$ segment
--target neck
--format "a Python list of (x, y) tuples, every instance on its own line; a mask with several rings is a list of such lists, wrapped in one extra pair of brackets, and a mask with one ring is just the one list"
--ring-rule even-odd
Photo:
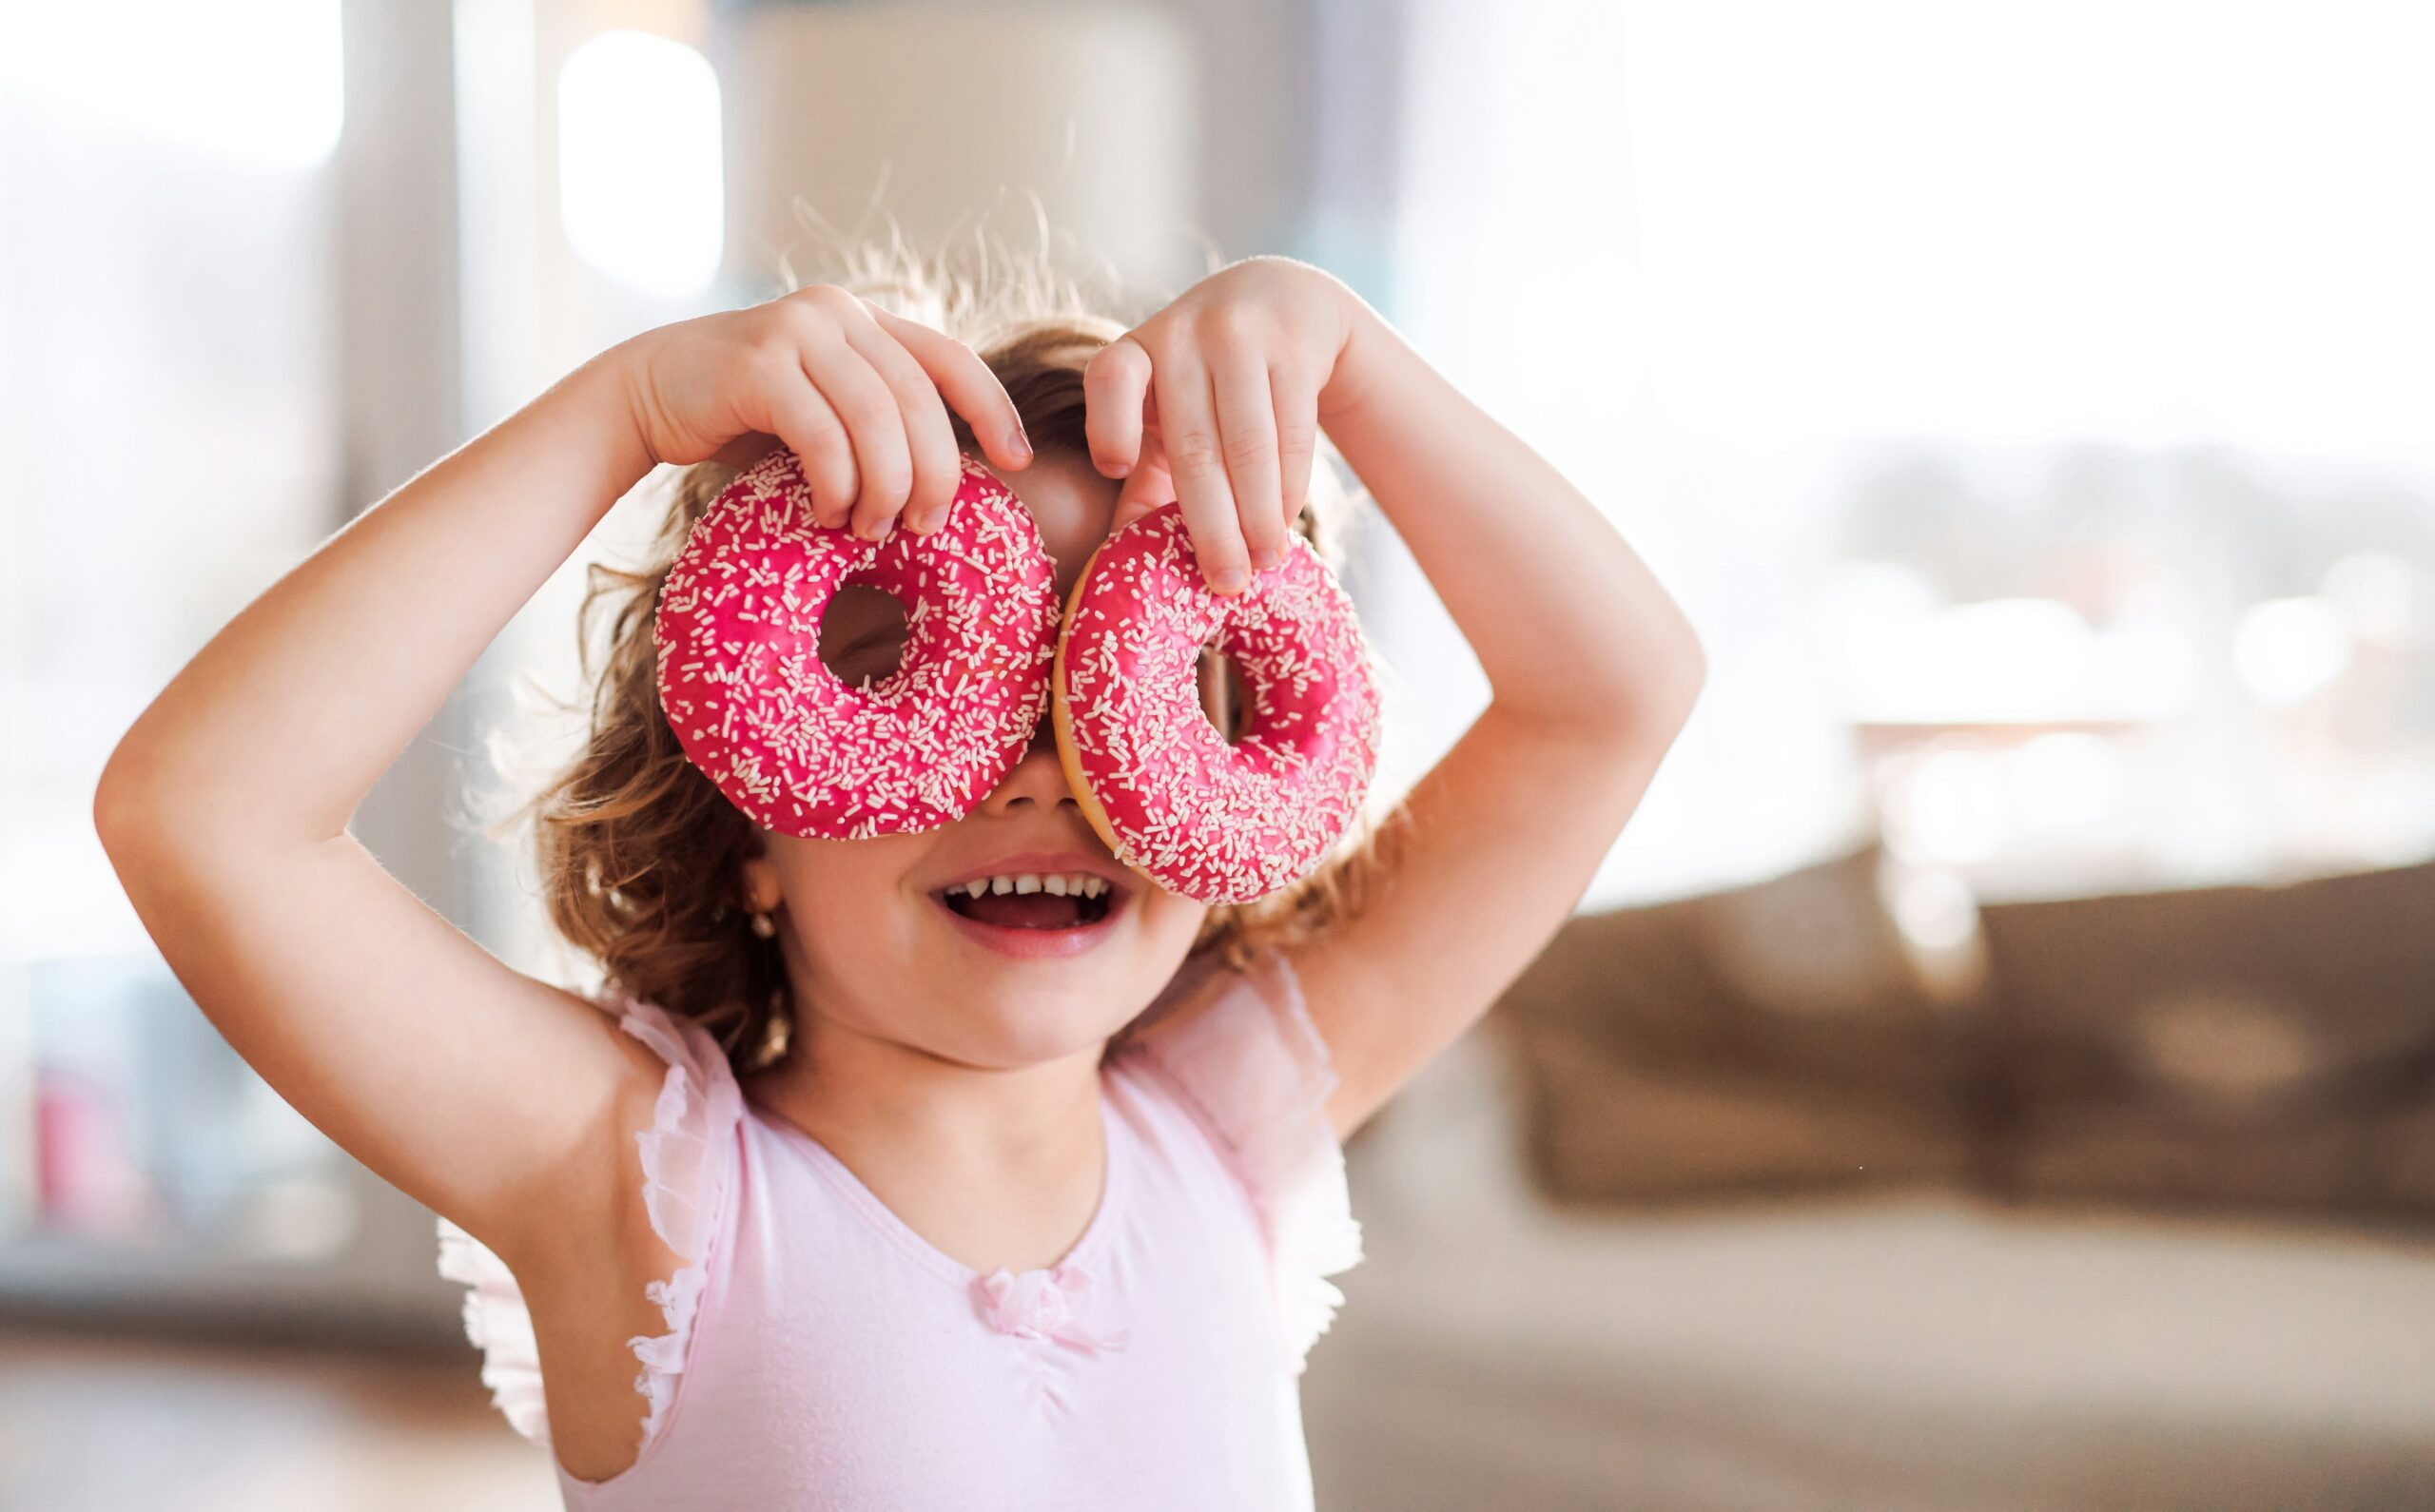
[(1060, 1059), (1003, 1069), (968, 1065), (812, 1015), (797, 1021), (789, 1053), (779, 1064), (744, 1078), (750, 1099), (804, 1131), (850, 1163), (855, 1153), (882, 1149), (967, 1170), (1028, 1171), (1063, 1166), (1081, 1151), (1096, 1149), (1100, 1134), (1101, 1043)]

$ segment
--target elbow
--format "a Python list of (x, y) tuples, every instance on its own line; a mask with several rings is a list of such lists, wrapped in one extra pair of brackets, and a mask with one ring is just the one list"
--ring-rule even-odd
[(1620, 669), (1601, 691), (1585, 695), (1585, 702), (1609, 730), (1618, 729), (1640, 741), (1654, 738), (1669, 745), (1689, 719), (1706, 684), (1707, 663), (1704, 648), (1688, 621), (1677, 617), (1663, 634), (1644, 638), (1629, 664)]
[(1686, 620), (1681, 626), (1679, 644), (1671, 650), (1666, 684), (1671, 701), (1671, 728), (1678, 730), (1688, 719), (1705, 687), (1708, 669), (1704, 648)]
[(90, 812), (95, 834), (124, 882), (128, 876), (131, 859), (140, 854), (157, 855), (158, 842), (189, 826), (169, 822), (166, 795), (180, 786), (155, 750), (136, 737), (124, 737), (106, 761), (92, 793)]
[(107, 761), (93, 791), (90, 813), (95, 833), (114, 865), (125, 871), (122, 859), (149, 825), (146, 816), (154, 806), (142, 770), (143, 757), (123, 741)]
[(1689, 618), (1668, 600), (1662, 631), (1650, 637), (1651, 644), (1644, 664), (1651, 689), (1647, 699), (1654, 715), (1662, 720), (1670, 736), (1686, 723), (1705, 686), (1708, 671), (1705, 650)]

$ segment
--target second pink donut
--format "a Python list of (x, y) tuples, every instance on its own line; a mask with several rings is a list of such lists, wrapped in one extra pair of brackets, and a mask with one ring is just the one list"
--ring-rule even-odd
[[(1120, 860), (1180, 895), (1210, 903), (1243, 903), (1309, 875), (1357, 816), (1376, 762), (1382, 710), (1367, 645), (1353, 605), (1317, 552), (1293, 534), (1278, 567), (1254, 573), (1246, 591), (1230, 598), (1208, 591), (1179, 506), (1170, 503), (1132, 521), (1101, 544), (1076, 582), (1059, 637), (1053, 709), (1062, 757), (1087, 817)], [(1213, 638), (1244, 682), (1250, 705), (1246, 729), (1232, 746), (1218, 732), (1198, 698), (1200, 649)]]

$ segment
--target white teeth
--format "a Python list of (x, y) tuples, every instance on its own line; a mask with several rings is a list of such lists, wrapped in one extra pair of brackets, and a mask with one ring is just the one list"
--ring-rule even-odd
[(991, 893), (997, 894), (1047, 892), (1052, 895), (1097, 899), (1107, 895), (1112, 885), (1104, 879), (1091, 874), (999, 874), (958, 884), (949, 891), (963, 891), (973, 898)]

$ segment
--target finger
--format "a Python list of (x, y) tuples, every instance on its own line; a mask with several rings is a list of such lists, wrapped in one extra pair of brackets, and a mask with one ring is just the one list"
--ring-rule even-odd
[[(847, 341), (870, 362), (895, 396), (903, 417), (912, 468), (912, 479), (901, 516), (907, 525), (925, 529), (945, 513), (962, 480), (961, 455), (939, 389), (901, 342), (875, 322), (847, 325)], [(883, 514), (867, 496), (857, 505), (853, 525), (857, 533), (874, 539), (890, 528), (894, 515)]]
[(842, 420), (850, 438), (858, 477), (858, 492), (849, 499), (822, 506), (821, 523), (833, 527), (845, 526), (859, 514), (869, 519), (886, 519), (900, 511), (911, 483), (911, 462), (903, 409), (872, 363), (841, 338), (809, 344), (804, 351), (805, 370)]
[(798, 458), (799, 470), (811, 494), (813, 516), (850, 506), (859, 483), (848, 435), (839, 417), (797, 362), (784, 366), (760, 391), (762, 414), (755, 418), (758, 427), (776, 436)]
[(1104, 477), (1126, 477), (1138, 464), (1145, 421), (1144, 410), (1152, 391), (1152, 363), (1147, 351), (1128, 336), (1113, 340), (1091, 358), (1084, 370), (1086, 437), (1094, 466)]
[(1255, 355), (1222, 352), (1210, 372), (1226, 470), (1249, 565), (1257, 571), (1272, 568), (1281, 560), (1283, 528), (1277, 454), (1277, 417), (1265, 362)]
[(1154, 428), (1144, 436), (1140, 460), (1125, 478), (1111, 523), (1110, 535), (1138, 517), (1176, 500), (1176, 491), (1158, 434)]
[(930, 378), (946, 406), (966, 421), (988, 461), (1001, 467), (1019, 472), (1031, 463), (1034, 455), (1016, 407), (995, 372), (966, 344), (923, 324), (872, 305), (873, 319), (883, 331), (893, 337)]
[(1289, 362), (1271, 367), (1269, 374), (1275, 412), (1277, 418), (1281, 489), (1281, 519), (1289, 536), (1308, 499), (1311, 478), (1315, 462), (1318, 430), (1316, 419), (1317, 382), (1301, 365)]
[(1212, 591), (1226, 594), (1237, 592), (1248, 580), (1248, 562), (1237, 512), (1226, 474), (1213, 392), (1207, 368), (1187, 349), (1163, 363), (1154, 376), (1166, 459), (1204, 577)]

